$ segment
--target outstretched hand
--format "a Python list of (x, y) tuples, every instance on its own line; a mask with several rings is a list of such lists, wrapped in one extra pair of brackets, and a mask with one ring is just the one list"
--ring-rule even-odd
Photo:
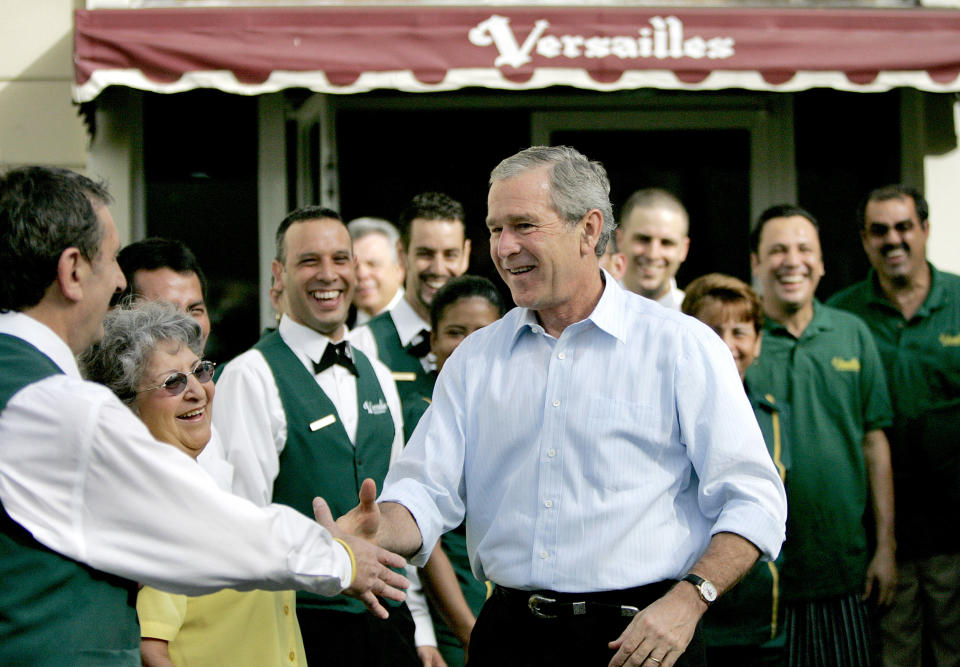
[[(327, 530), (336, 538), (345, 542), (353, 553), (355, 561), (355, 572), (352, 582), (342, 592), (363, 602), (370, 612), (381, 618), (387, 618), (389, 614), (384, 606), (378, 601), (378, 596), (397, 601), (402, 601), (406, 598), (403, 589), (409, 588), (409, 580), (389, 568), (405, 568), (406, 562), (402, 557), (380, 548), (367, 539), (353, 535), (347, 532), (334, 521), (328, 505), (323, 499), (318, 497), (313, 500), (314, 515), (318, 523)], [(375, 484), (371, 482), (374, 499), (376, 494)], [(363, 492), (361, 492), (361, 505), (363, 505)]]
[(379, 507), (376, 502), (377, 494), (376, 483), (368, 477), (362, 483), (359, 494), (359, 504), (348, 512), (337, 519), (336, 524), (343, 531), (348, 534), (365, 540), (373, 544), (378, 544), (377, 535), (380, 525), (381, 515)]

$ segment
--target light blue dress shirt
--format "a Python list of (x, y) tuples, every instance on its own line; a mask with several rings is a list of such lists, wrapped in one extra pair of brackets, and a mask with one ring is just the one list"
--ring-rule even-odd
[(703, 553), (712, 534), (725, 531), (739, 534), (758, 546), (767, 558), (775, 557), (784, 538), (786, 503), (784, 490), (766, 447), (729, 351), (715, 333), (698, 321), (626, 291), (605, 273), (605, 289), (590, 317), (566, 328), (556, 340), (545, 332), (531, 309), (515, 308), (499, 321), (471, 334), (447, 361), (438, 379), (433, 401), (404, 452), (389, 470), (380, 500), (399, 502), (411, 511), (421, 531), (424, 547), (412, 562), (423, 563), (441, 534), (466, 519), (468, 548), (475, 576), (512, 588), (583, 592), (623, 589), (682, 576)]

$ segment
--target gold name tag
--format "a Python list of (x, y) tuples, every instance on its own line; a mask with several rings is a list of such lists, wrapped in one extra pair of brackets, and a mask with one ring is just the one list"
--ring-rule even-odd
[(859, 372), (861, 369), (859, 358), (843, 359), (839, 357), (834, 357), (831, 362), (836, 371)]
[(953, 347), (960, 346), (960, 334), (952, 335), (945, 333), (941, 333), (939, 337), (939, 341), (942, 346), (949, 347)]
[(309, 426), (311, 431), (316, 431), (335, 423), (336, 419), (335, 415), (331, 414), (324, 417), (313, 422)]
[(392, 372), (391, 374), (395, 382), (408, 381), (416, 381), (417, 377), (416, 373), (412, 372)]

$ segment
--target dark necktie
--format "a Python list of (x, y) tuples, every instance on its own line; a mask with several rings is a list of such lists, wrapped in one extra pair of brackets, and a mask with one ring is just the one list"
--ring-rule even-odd
[(358, 376), (358, 372), (353, 359), (352, 350), (348, 341), (343, 341), (339, 343), (328, 343), (328, 344), (319, 362), (314, 362), (314, 373), (318, 374), (334, 365), (339, 365), (346, 369), (356, 376)]
[(430, 351), (430, 332), (424, 328), (420, 333), (411, 340), (411, 343), (404, 348), (407, 353), (419, 359), (425, 357)]

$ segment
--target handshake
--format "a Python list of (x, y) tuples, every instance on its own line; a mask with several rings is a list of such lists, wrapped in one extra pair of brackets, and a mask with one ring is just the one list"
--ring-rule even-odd
[(353, 566), (353, 578), (349, 586), (341, 593), (361, 600), (370, 612), (381, 618), (388, 618), (388, 613), (377, 597), (381, 597), (396, 601), (403, 601), (406, 597), (404, 591), (411, 584), (407, 579), (390, 568), (403, 568), (407, 564), (404, 558), (379, 546), (378, 534), (381, 524), (380, 510), (376, 502), (377, 491), (375, 482), (368, 478), (362, 484), (359, 496), (359, 505), (335, 521), (328, 505), (321, 497), (314, 498), (313, 505), (314, 514), (318, 523), (332, 534), (335, 540), (341, 543), (350, 553)]

